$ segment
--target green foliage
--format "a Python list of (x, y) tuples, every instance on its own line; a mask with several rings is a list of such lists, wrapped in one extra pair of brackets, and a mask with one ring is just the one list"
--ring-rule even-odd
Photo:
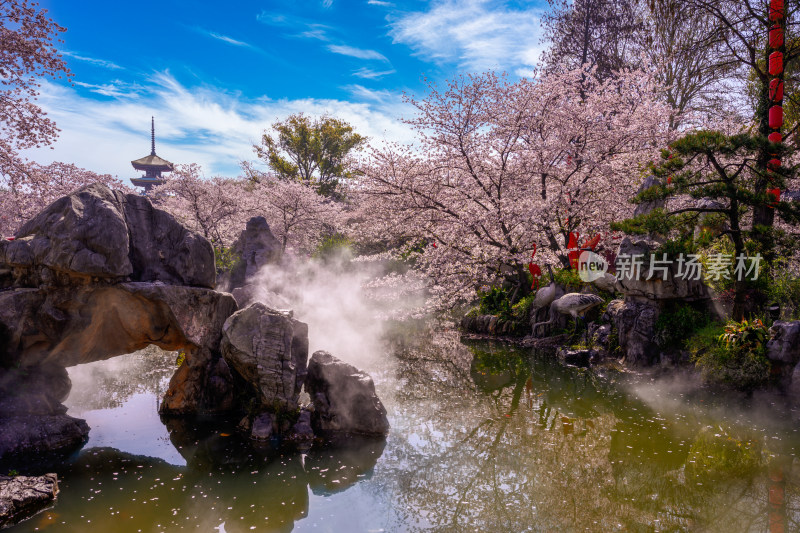
[(510, 301), (510, 296), (506, 290), (500, 287), (492, 287), (486, 291), (479, 293), (480, 302), (479, 304), (480, 314), (487, 315), (495, 315), (508, 320), (513, 318), (513, 313)]
[(300, 181), (306, 184), (315, 186), (320, 194), (331, 197), (341, 197), (340, 182), (355, 176), (348, 157), (352, 151), (360, 149), (366, 143), (366, 138), (354, 132), (353, 127), (346, 122), (332, 117), (324, 117), (313, 120), (303, 113), (290, 115), (284, 122), (276, 122), (272, 126), (277, 134), (276, 139), (266, 133), (262, 137), (261, 144), (254, 146), (257, 155), (267, 163), (282, 179)]
[(327, 259), (340, 256), (349, 252), (354, 244), (353, 241), (344, 235), (336, 233), (324, 237), (312, 255), (314, 258), (323, 259)]
[(535, 298), (535, 293), (532, 292), (518, 301), (517, 303), (512, 306), (512, 313), (515, 319), (515, 320), (523, 322), (527, 321)]
[(725, 332), (719, 336), (719, 342), (727, 347), (731, 349), (750, 350), (756, 350), (765, 345), (769, 337), (769, 330), (759, 318), (752, 321), (744, 320), (740, 322), (731, 322), (725, 326)]
[[(573, 269), (557, 269), (553, 271), (553, 278), (557, 284), (565, 288), (567, 292), (574, 291), (578, 292), (584, 284), (579, 275), (578, 271)], [(543, 275), (540, 281), (540, 286), (546, 285), (553, 281), (549, 275)]]
[(784, 308), (789, 308), (791, 317), (795, 319), (800, 308), (800, 278), (793, 274), (789, 268), (787, 259), (781, 259), (774, 265), (773, 274), (766, 287), (766, 293), (770, 301), (779, 304)]
[[(733, 322), (727, 325), (713, 323), (700, 330), (688, 341), (687, 345), (696, 365), (708, 381), (725, 384), (741, 390), (751, 390), (764, 385), (769, 382), (771, 366), (766, 356), (766, 338), (762, 333), (767, 329), (759, 320), (757, 325), (751, 322), (746, 325)], [(729, 343), (728, 333), (733, 334)]]
[(215, 264), (218, 272), (230, 272), (238, 265), (241, 260), (241, 256), (233, 252), (231, 248), (225, 247), (212, 242), (215, 256)]
[(19, 475), (19, 474), (18, 470), (14, 469), (10, 469), (12, 470), (9, 470), (7, 475), (10, 477), (14, 477)]
[(662, 312), (657, 319), (655, 327), (655, 341), (662, 348), (681, 348), (688, 338), (699, 329), (705, 327), (710, 321), (707, 313), (696, 309), (687, 304), (683, 304), (675, 309)]
[(185, 362), (186, 358), (186, 354), (185, 351), (180, 351), (177, 356), (176, 358), (176, 362), (175, 362), (177, 367), (181, 367)]

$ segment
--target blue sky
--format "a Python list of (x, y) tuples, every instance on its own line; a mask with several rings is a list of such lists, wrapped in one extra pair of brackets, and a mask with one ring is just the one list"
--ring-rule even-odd
[(52, 17), (67, 29), (60, 47), (74, 74), (73, 84), (50, 82), (43, 84), (40, 102), (63, 132), (55, 147), (30, 154), (41, 162), (60, 160), (127, 178), (134, 174), (129, 161), (149, 153), (149, 117), (156, 116), (158, 154), (176, 163), (200, 162), (209, 174), (237, 175), (240, 160), (253, 158), (251, 145), (270, 124), (294, 112), (335, 115), (348, 121), (373, 141), (410, 141), (412, 134), (399, 118), (412, 112), (402, 101), (402, 93), (424, 94), (423, 76), (441, 82), (458, 73), (498, 69), (519, 77), (529, 74), (542, 52), (540, 21), (542, 2), (511, 2), (464, 0), (390, 2), (382, 0), (163, 1), (111, 2), (106, 1), (42, 0)]

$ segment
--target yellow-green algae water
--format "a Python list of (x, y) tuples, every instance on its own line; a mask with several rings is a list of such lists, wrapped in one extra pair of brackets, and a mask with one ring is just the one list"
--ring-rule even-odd
[(303, 454), (274, 447), (255, 448), (239, 438), (233, 425), (221, 427), (211, 421), (161, 421), (155, 410), (175, 366), (174, 355), (152, 350), (71, 369), (74, 387), (68, 401), (69, 413), (86, 419), (92, 428), (88, 445), (59, 470), (61, 492), (56, 504), (48, 511), (12, 528), (13, 532), (310, 531), (320, 532), (443, 531), (765, 531), (782, 525), (785, 531), (800, 531), (798, 409), (779, 396), (756, 395), (751, 398), (707, 390), (691, 378), (681, 375), (659, 380), (610, 368), (592, 371), (563, 366), (545, 354), (490, 341), (461, 341), (456, 332), (396, 340), (367, 367), (388, 410), (392, 430), (386, 441), (354, 441), (338, 447), (312, 448)]

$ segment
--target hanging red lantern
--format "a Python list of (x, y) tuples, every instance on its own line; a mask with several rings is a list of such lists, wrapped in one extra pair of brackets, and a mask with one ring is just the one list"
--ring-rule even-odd
[(768, 135), (768, 140), (771, 142), (775, 143), (779, 143), (782, 141), (782, 137), (781, 133), (777, 132), (773, 132)]
[(782, 19), (784, 16), (784, 0), (771, 0), (770, 5), (769, 16), (770, 20), (775, 21)]
[(774, 105), (769, 110), (769, 128), (776, 130), (781, 128), (783, 124), (783, 108), (779, 105)]
[(768, 188), (767, 193), (774, 197), (774, 202), (770, 204), (770, 207), (774, 208), (780, 200), (781, 192), (782, 191), (778, 188), (772, 188), (774, 189), (769, 189)]
[(772, 102), (781, 102), (784, 97), (784, 84), (782, 80), (776, 78), (771, 80), (769, 86), (769, 97)]
[(776, 158), (771, 160), (768, 163), (768, 168), (773, 171), (777, 171), (780, 167), (781, 165), (781, 160)]
[(777, 76), (783, 72), (783, 55), (780, 51), (775, 51), (769, 55), (769, 74), (773, 76)]
[(783, 30), (780, 25), (774, 25), (769, 32), (769, 46), (773, 49), (777, 49), (784, 45), (784, 39)]

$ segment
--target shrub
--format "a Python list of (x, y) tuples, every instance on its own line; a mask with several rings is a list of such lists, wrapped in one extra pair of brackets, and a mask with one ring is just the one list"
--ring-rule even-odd
[(733, 323), (726, 325), (712, 324), (703, 328), (692, 337), (687, 344), (696, 365), (708, 381), (725, 384), (741, 390), (750, 390), (764, 385), (769, 381), (771, 366), (766, 356), (766, 337), (762, 333), (766, 332), (766, 328), (760, 320), (745, 324)]
[(535, 293), (531, 293), (524, 297), (518, 302), (512, 306), (512, 313), (515, 321), (520, 322), (526, 322), (529, 316), (535, 297)]
[(353, 242), (347, 237), (341, 234), (336, 233), (324, 237), (311, 256), (318, 259), (327, 259), (335, 257), (350, 250), (353, 244)]
[(662, 348), (673, 348), (682, 347), (688, 338), (698, 330), (706, 326), (709, 322), (709, 318), (707, 314), (685, 304), (673, 310), (668, 310), (660, 314), (656, 322), (655, 331), (655, 342)]
[(511, 319), (513, 315), (509, 295), (506, 290), (500, 287), (492, 287), (486, 291), (479, 292), (480, 303), (479, 304), (480, 314), (486, 314), (495, 315), (507, 319)]

